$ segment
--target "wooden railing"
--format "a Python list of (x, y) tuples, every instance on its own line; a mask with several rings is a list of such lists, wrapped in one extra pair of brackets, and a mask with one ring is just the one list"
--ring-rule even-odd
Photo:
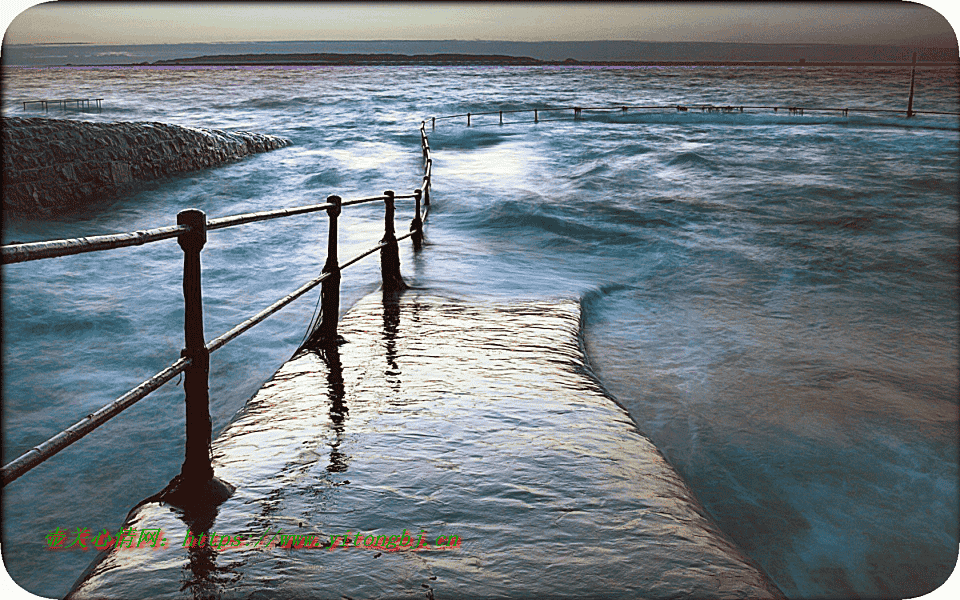
[[(422, 245), (424, 220), (429, 212), (432, 164), (424, 121), (420, 128), (424, 168), (421, 186), (411, 194), (397, 195), (391, 190), (378, 196), (345, 201), (333, 194), (323, 203), (297, 207), (236, 215), (208, 220), (202, 210), (190, 209), (178, 212), (176, 225), (134, 232), (3, 246), (0, 250), (3, 265), (146, 244), (176, 237), (184, 255), (183, 280), (185, 345), (178, 360), (125, 394), (3, 466), (0, 475), (5, 486), (102, 425), (183, 372), (186, 409), (186, 441), (185, 460), (176, 482), (180, 496), (189, 496), (192, 490), (203, 490), (214, 478), (210, 454), (211, 430), (208, 389), (209, 355), (322, 283), (319, 321), (310, 333), (310, 344), (336, 344), (340, 272), (378, 250), (381, 256), (382, 287), (386, 291), (396, 291), (404, 287), (400, 271), (398, 242), (409, 237), (418, 251)], [(321, 274), (210, 342), (204, 341), (200, 256), (208, 232), (255, 222), (294, 216), (325, 210), (329, 218), (327, 258)], [(338, 219), (343, 207), (383, 201), (385, 214), (384, 236), (376, 245), (341, 263), (337, 257)], [(398, 237), (394, 232), (395, 200), (415, 199), (415, 212), (408, 232)]]

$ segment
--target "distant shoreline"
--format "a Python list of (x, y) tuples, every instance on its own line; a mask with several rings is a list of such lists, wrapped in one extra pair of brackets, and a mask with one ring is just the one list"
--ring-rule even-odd
[[(534, 66), (609, 67), (658, 67), (749, 66), (772, 67), (911, 67), (915, 63), (909, 62), (859, 61), (808, 61), (801, 59), (793, 61), (747, 60), (679, 60), (675, 61), (657, 60), (606, 60), (600, 61), (568, 59), (562, 60), (545, 60), (522, 56), (454, 54), (407, 55), (403, 54), (293, 54), (248, 54), (203, 56), (134, 63), (103, 65), (97, 66), (124, 67), (208, 66), (217, 67), (242, 66), (397, 66), (401, 65), (420, 66)], [(917, 61), (916, 67), (960, 67), (960, 61), (947, 62)], [(68, 64), (60, 66), (89, 66)]]

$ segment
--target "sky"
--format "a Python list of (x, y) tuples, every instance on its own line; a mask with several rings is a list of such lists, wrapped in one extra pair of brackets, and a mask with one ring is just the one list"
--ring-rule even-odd
[(945, 47), (957, 45), (957, 36), (945, 16), (957, 22), (960, 11), (948, 7), (956, 0), (924, 0), (926, 5), (895, 2), (867, 3), (672, 3), (668, 2), (648, 3), (440, 3), (418, 2), (382, 3), (144, 3), (50, 2), (38, 5), (36, 0), (2, 0), (2, 23), (5, 29), (3, 44), (65, 43), (122, 44), (306, 40), (450, 40), (565, 41), (609, 40), (786, 43), (889, 44)]

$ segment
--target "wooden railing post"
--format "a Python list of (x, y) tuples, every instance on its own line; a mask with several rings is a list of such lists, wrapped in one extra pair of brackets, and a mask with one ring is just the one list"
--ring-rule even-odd
[(393, 191), (384, 191), (385, 215), (385, 232), (381, 244), (381, 259), (382, 289), (388, 292), (399, 291), (405, 287), (400, 271), (399, 249), (395, 234), (394, 217), (395, 212)]
[(416, 206), (415, 211), (415, 216), (410, 225), (410, 231), (414, 232), (412, 236), (413, 245), (415, 250), (420, 250), (422, 247), (422, 240), (423, 236), (422, 231), (421, 203), (422, 193), (422, 189), (416, 189), (414, 193)]
[(320, 320), (315, 336), (321, 342), (335, 341), (337, 337), (337, 325), (339, 312), (340, 269), (338, 263), (338, 217), (341, 212), (341, 205), (342, 199), (338, 196), (332, 195), (327, 198), (327, 202), (335, 205), (326, 209), (329, 219), (327, 257), (322, 272), (331, 274), (322, 282), (321, 293), (321, 305)]
[(181, 485), (191, 486), (208, 482), (213, 479), (210, 450), (212, 429), (209, 411), (209, 353), (205, 346), (203, 323), (200, 253), (206, 241), (206, 217), (204, 212), (196, 209), (187, 209), (177, 214), (177, 225), (185, 225), (190, 228), (178, 237), (178, 242), (184, 253), (183, 279), (185, 348), (180, 355), (190, 358), (192, 363), (184, 373), (184, 387), (186, 407), (186, 429), (185, 458), (181, 471)]

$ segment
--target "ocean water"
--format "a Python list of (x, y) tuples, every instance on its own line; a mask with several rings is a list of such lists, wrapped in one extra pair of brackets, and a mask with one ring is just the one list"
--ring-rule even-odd
[[(292, 139), (293, 146), (228, 165), (146, 185), (132, 194), (42, 222), (4, 216), (3, 243), (117, 232), (172, 224), (181, 208), (200, 207), (211, 217), (318, 202), (334, 192), (347, 199), (415, 189), (422, 174), (418, 127), (423, 118), (489, 110), (531, 109), (513, 114), (441, 120), (429, 132), (434, 159), (433, 202), (422, 253), (401, 244), (401, 268), (408, 283), (432, 294), (466, 301), (576, 299), (583, 306), (583, 346), (599, 380), (683, 476), (713, 519), (791, 597), (898, 597), (925, 593), (947, 578), (956, 561), (958, 534), (957, 210), (960, 130), (956, 116), (754, 111), (719, 113), (663, 111), (548, 112), (533, 124), (533, 107), (710, 104), (904, 109), (911, 75), (907, 69), (773, 68), (373, 68), (4, 69), (2, 112), (20, 116), (23, 98), (104, 97), (102, 113), (52, 113), (48, 116), (103, 121), (149, 121), (276, 134)], [(181, 253), (175, 242), (3, 267), (3, 458), (5, 463), (119, 395), (176, 359), (182, 344)], [(183, 452), (182, 391), (172, 383), (3, 490), (3, 559), (15, 581), (43, 596), (63, 595), (93, 557), (85, 552), (47, 552), (43, 537), (54, 527), (116, 530), (127, 510), (178, 474)], [(213, 338), (318, 273), (325, 258), (326, 216), (312, 215), (212, 232), (203, 253), (206, 336)], [(298, 346), (315, 309), (316, 295), (301, 300), (212, 356), (211, 407), (216, 434)], [(951, 69), (920, 69), (914, 109), (958, 112), (957, 72)], [(349, 258), (382, 235), (382, 209), (367, 205), (343, 211), (339, 255)], [(378, 287), (379, 265), (373, 256), (343, 272), (341, 310)]]

